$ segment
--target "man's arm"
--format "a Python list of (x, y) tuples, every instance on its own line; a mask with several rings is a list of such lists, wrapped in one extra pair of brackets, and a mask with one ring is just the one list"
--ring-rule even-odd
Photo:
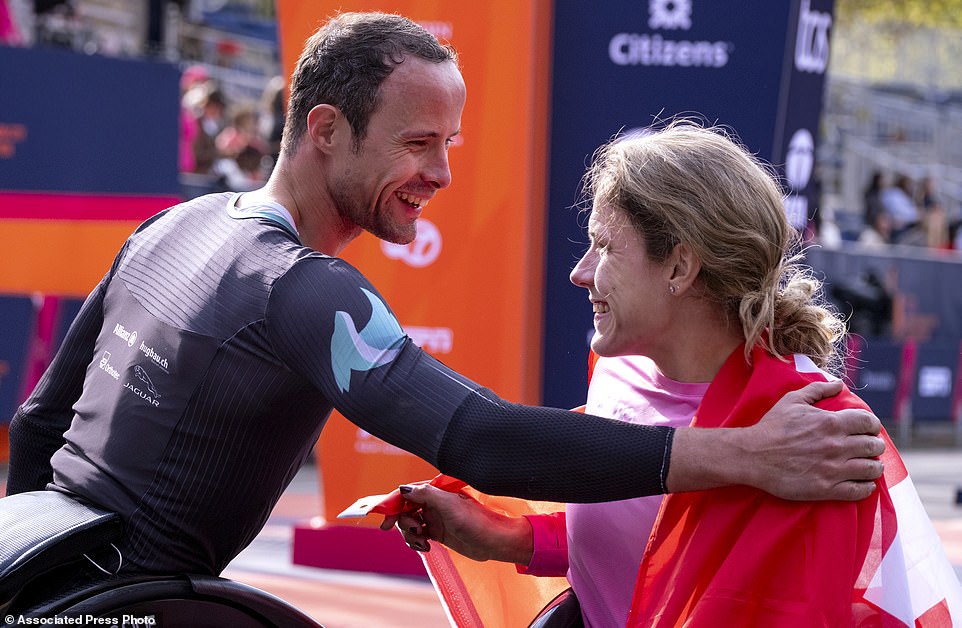
[(679, 428), (675, 434), (666, 486), (671, 493), (738, 484), (753, 486), (784, 499), (801, 500), (835, 499), (842, 500), (860, 500), (871, 494), (875, 487), (874, 481), (883, 473), (882, 463), (874, 459), (884, 451), (884, 443), (878, 436), (881, 426), (879, 420), (869, 412), (855, 409), (829, 412), (810, 405), (822, 399), (838, 393), (842, 387), (841, 381), (812, 383), (783, 397), (756, 425), (744, 428)]
[[(281, 360), (316, 386), (344, 416), (366, 431), (425, 460), (444, 473), (459, 478), (484, 493), (559, 502), (602, 502), (663, 493), (669, 488), (688, 490), (741, 482), (811, 498), (829, 498), (835, 493), (784, 490), (768, 473), (797, 473), (797, 461), (822, 454), (805, 436), (825, 427), (826, 418), (809, 424), (789, 416), (787, 426), (772, 431), (744, 428), (746, 434), (730, 435), (719, 429), (715, 441), (697, 441), (703, 435), (683, 436), (672, 458), (672, 427), (639, 425), (563, 410), (510, 403), (454, 371), (419, 349), (408, 339), (376, 290), (356, 270), (337, 259), (306, 257), (275, 282), (265, 320), (268, 338)], [(823, 472), (824, 477), (795, 479), (809, 486), (867, 479), (863, 476), (842, 477)], [(745, 461), (745, 451), (758, 451), (757, 474), (736, 468)], [(822, 414), (800, 403), (787, 414)], [(714, 467), (704, 462), (723, 450), (738, 460), (719, 458)], [(794, 429), (795, 435), (772, 438)], [(833, 466), (822, 462), (815, 469)], [(838, 454), (838, 444), (828, 452)], [(793, 463), (778, 462), (787, 456)], [(674, 482), (667, 482), (671, 468)]]
[(106, 277), (90, 295), (82, 307), (55, 357), (30, 396), (17, 411), (10, 424), (9, 433), (10, 456), (8, 473), (7, 494), (44, 489), (52, 479), (51, 457), (64, 443), (63, 435), (69, 427), (73, 417), (72, 406), (82, 392), (86, 369), (92, 358), (95, 344), (102, 322)]

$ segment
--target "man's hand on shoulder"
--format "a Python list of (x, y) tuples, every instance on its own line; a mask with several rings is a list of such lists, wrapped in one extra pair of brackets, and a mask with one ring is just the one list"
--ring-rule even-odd
[(812, 383), (801, 389), (787, 394), (767, 412), (757, 424), (744, 428), (679, 428), (675, 433), (667, 485), (671, 492), (689, 491), (739, 484), (753, 486), (783, 499), (798, 500), (861, 500), (871, 495), (884, 469), (878, 458), (884, 451), (884, 440), (878, 436), (882, 425), (876, 416), (865, 410), (849, 409), (832, 412), (811, 405), (842, 390), (841, 381)]
[(869, 496), (875, 488), (875, 481), (884, 471), (882, 463), (876, 458), (884, 452), (884, 442), (879, 436), (882, 424), (872, 413), (859, 409), (847, 409), (834, 412), (820, 409), (811, 404), (839, 393), (842, 387), (841, 381), (816, 382), (786, 395), (755, 425), (744, 430), (749, 433), (741, 445), (745, 450), (748, 476), (744, 482), (782, 498), (794, 500), (859, 500)]

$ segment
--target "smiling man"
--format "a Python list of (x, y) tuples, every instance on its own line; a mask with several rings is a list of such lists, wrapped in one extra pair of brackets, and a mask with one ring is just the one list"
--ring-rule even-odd
[[(207, 195), (158, 213), (131, 235), (101, 283), (92, 291), (46, 375), (12, 420), (8, 493), (49, 488), (120, 513), (126, 527), (119, 546), (125, 573), (218, 573), (257, 535), (282, 492), (312, 448), (333, 407), (360, 427), (487, 492), (558, 501), (602, 501), (736, 483), (751, 484), (786, 497), (857, 499), (868, 494), (881, 471), (878, 419), (865, 412), (826, 413), (808, 404), (840, 389), (828, 383), (795, 394), (755, 428), (716, 431), (637, 426), (564, 411), (511, 404), (440, 363), (411, 342), (374, 286), (359, 271), (335, 256), (364, 230), (397, 244), (413, 241), (418, 217), (433, 196), (452, 182), (446, 151), (459, 130), (466, 92), (454, 52), (410, 20), (396, 15), (347, 13), (332, 19), (308, 40), (294, 74), (280, 160), (265, 187), (249, 193)], [(41, 584), (48, 593), (67, 583), (103, 577), (88, 565)], [(136, 332), (140, 348), (113, 333), (120, 328)], [(149, 401), (132, 390), (152, 390)]]

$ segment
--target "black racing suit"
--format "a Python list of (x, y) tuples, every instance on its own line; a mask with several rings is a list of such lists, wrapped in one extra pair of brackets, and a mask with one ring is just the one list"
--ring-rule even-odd
[(279, 221), (229, 209), (230, 195), (218, 193), (175, 206), (145, 222), (127, 241), (107, 274), (86, 301), (49, 369), (10, 423), (9, 493), (53, 488), (119, 513), (127, 525), (120, 546), (128, 572), (217, 574), (257, 535), (281, 494), (310, 451), (333, 407), (365, 430), (490, 493), (567, 502), (612, 500), (662, 492), (673, 431), (509, 403), (451, 370), (413, 344), (372, 285), (349, 263), (310, 250)]

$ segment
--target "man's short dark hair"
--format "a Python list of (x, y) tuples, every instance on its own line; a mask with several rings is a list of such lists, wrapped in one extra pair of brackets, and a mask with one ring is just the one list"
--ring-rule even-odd
[(380, 85), (406, 57), (413, 56), (436, 63), (451, 61), (457, 63), (457, 53), (449, 46), (443, 45), (430, 33), (414, 22), (400, 15), (374, 12), (370, 13), (343, 13), (334, 17), (309, 38), (299, 59), (291, 80), (291, 91), (281, 150), (285, 153), (293, 153), (306, 131), (308, 113), (317, 104), (329, 104), (337, 107), (349, 120), (354, 136), (354, 149), (358, 149), (365, 135), (371, 115), (378, 107)]

